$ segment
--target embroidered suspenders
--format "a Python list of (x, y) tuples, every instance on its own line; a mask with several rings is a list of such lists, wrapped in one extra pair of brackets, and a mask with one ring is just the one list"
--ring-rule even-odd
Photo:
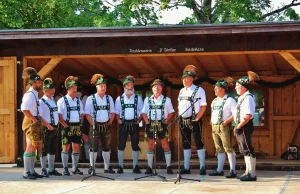
[(151, 121), (152, 108), (153, 109), (156, 111), (158, 109), (162, 110), (161, 111), (161, 122), (163, 122), (165, 118), (164, 110), (166, 99), (166, 97), (163, 98), (161, 105), (156, 105), (152, 103), (151, 104), (151, 99), (149, 96), (148, 100), (149, 108), (149, 120)]
[[(191, 96), (180, 96), (179, 98), (180, 102), (182, 100), (186, 100), (191, 102), (192, 103), (194, 102), (194, 98), (199, 88), (198, 85), (193, 92)], [(195, 107), (193, 104), (192, 109), (192, 120), (195, 119), (196, 116), (195, 111)]]
[(246, 95), (245, 96), (245, 97), (241, 99), (237, 106), (236, 120), (236, 124), (239, 124), (240, 122), (240, 111), (242, 102), (244, 101), (247, 96), (251, 96), (253, 99), (253, 95), (252, 94), (248, 94)]
[(212, 123), (214, 124), (218, 124), (219, 126), (222, 122), (223, 112), (223, 108), (225, 103), (227, 99), (227, 97), (224, 97), (222, 102), (220, 106), (215, 106), (216, 99), (214, 99), (212, 109), (215, 110), (219, 110), (217, 123)]
[(93, 99), (92, 97), (94, 108), (94, 110), (93, 115), (96, 122), (96, 117), (98, 109), (99, 110), (107, 110), (108, 116), (109, 119), (110, 117), (110, 104), (109, 97), (107, 94), (106, 97), (107, 105), (103, 105), (99, 106), (98, 107), (95, 95), (93, 93)]
[(57, 106), (53, 107), (51, 107), (51, 105), (43, 98), (40, 99), (46, 104), (49, 109), (50, 113), (51, 125), (54, 126), (55, 124), (54, 118), (54, 114), (52, 114), (56, 111), (58, 111), (58, 107)]
[(73, 111), (78, 111), (79, 117), (79, 121), (81, 124), (80, 109), (80, 102), (78, 97), (76, 97), (77, 101), (77, 106), (70, 107), (68, 100), (65, 95), (64, 98), (63, 96), (67, 109), (67, 114), (66, 123), (69, 123), (70, 117), (70, 112)]
[(123, 123), (125, 119), (125, 109), (128, 108), (134, 108), (134, 121), (137, 121), (137, 111), (138, 97), (139, 96), (135, 95), (134, 102), (134, 104), (124, 104), (124, 96), (121, 95), (120, 98), (121, 105), (122, 111), (122, 117), (121, 119)]

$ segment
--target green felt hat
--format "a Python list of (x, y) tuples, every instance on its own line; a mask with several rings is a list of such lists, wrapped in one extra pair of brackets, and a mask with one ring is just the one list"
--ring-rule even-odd
[(22, 78), (25, 79), (29, 79), (28, 82), (28, 84), (30, 84), (36, 81), (40, 80), (42, 81), (41, 77), (37, 74), (37, 72), (34, 68), (30, 67), (28, 67), (24, 69), (22, 73)]
[(155, 85), (162, 85), (164, 88), (164, 84), (160, 79), (156, 79), (151, 83), (151, 87), (153, 87)]
[(55, 88), (55, 87), (51, 78), (46, 78), (43, 82), (43, 90), (47, 90)]
[(69, 76), (65, 81), (65, 88), (68, 89), (73, 86), (78, 86), (78, 78), (73, 76)]
[(129, 75), (125, 77), (123, 81), (123, 85), (124, 87), (127, 83), (132, 82), (134, 85), (135, 81), (135, 80), (133, 76)]

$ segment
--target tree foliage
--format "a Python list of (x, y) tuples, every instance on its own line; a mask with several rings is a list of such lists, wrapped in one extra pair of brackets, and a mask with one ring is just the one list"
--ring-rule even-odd
[(300, 5), (300, 0), (285, 0), (285, 4), (283, 4), (279, 7), (274, 7), (271, 0), (21, 0), (0, 0), (0, 29), (19, 29), (42, 28), (57, 28), (80, 27), (97, 27), (120, 26), (138, 26), (159, 25), (159, 20), (163, 11), (171, 11), (183, 7), (190, 9), (192, 14), (178, 24), (205, 24), (222, 23), (245, 22), (285, 21), (288, 20), (299, 20), (299, 15), (293, 8)]

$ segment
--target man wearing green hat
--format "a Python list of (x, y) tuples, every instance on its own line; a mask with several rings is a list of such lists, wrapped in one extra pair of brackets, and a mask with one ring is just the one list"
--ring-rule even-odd
[(162, 95), (162, 91), (165, 84), (159, 79), (155, 79), (151, 85), (153, 94), (152, 96), (148, 97), (144, 100), (143, 117), (146, 125), (146, 129), (145, 136), (147, 138), (148, 146), (147, 155), (148, 163), (148, 167), (145, 174), (153, 174), (152, 167), (153, 160), (154, 142), (154, 131), (157, 137), (161, 140), (162, 148), (164, 149), (165, 157), (167, 168), (167, 174), (173, 174), (171, 166), (171, 152), (168, 141), (168, 136), (169, 138), (167, 126), (168, 123), (174, 115), (174, 110), (170, 98)]
[(205, 91), (200, 87), (193, 84), (194, 79), (197, 77), (198, 73), (197, 69), (194, 65), (189, 65), (184, 68), (182, 80), (184, 88), (180, 90), (178, 101), (178, 105), (179, 115), (181, 115), (179, 126), (181, 130), (183, 147), (184, 151), (184, 168), (179, 172), (182, 174), (190, 174), (190, 168), (191, 146), (191, 135), (193, 134), (195, 145), (196, 146), (200, 164), (200, 175), (206, 175), (205, 164), (205, 151), (204, 144), (202, 140), (202, 117), (207, 107)]
[(255, 81), (259, 79), (258, 75), (253, 72), (248, 71), (248, 76), (244, 76), (237, 80), (236, 87), (235, 86), (236, 91), (239, 96), (236, 109), (234, 113), (234, 119), (236, 126), (234, 130), (234, 134), (237, 140), (241, 154), (244, 155), (244, 159), (246, 164), (246, 172), (238, 178), (242, 181), (256, 181), (257, 179), (255, 170), (256, 166), (256, 155), (252, 146), (252, 135), (254, 131), (253, 121), (253, 117), (255, 110), (255, 106), (256, 106), (253, 94), (250, 93), (249, 89), (251, 81)]
[(143, 101), (140, 97), (134, 94), (134, 85), (135, 81), (134, 77), (129, 75), (129, 76), (125, 77), (123, 81), (124, 93), (116, 99), (115, 105), (116, 115), (117, 121), (120, 126), (119, 132), (119, 136), (118, 155), (119, 167), (117, 173), (123, 173), (123, 168), (124, 152), (128, 135), (130, 135), (131, 141), (132, 152), (133, 162), (133, 173), (141, 173), (140, 169), (138, 165), (138, 155), (140, 150), (139, 145), (139, 124), (142, 118)]
[(87, 173), (91, 174), (93, 171), (93, 162), (95, 163), (97, 156), (99, 141), (101, 142), (102, 148), (102, 155), (104, 163), (104, 173), (115, 173), (110, 165), (110, 155), (111, 131), (110, 127), (114, 119), (115, 115), (115, 111), (114, 104), (113, 100), (111, 96), (106, 94), (107, 85), (106, 81), (101, 74), (92, 75), (91, 84), (96, 86), (97, 91), (98, 92), (88, 97), (85, 107), (85, 111), (86, 117), (91, 126), (90, 132), (89, 136), (94, 145), (90, 145), (90, 156), (89, 154), (90, 162), (90, 168)]
[(68, 162), (69, 156), (68, 152), (70, 148), (70, 144), (72, 143), (72, 147), (73, 151), (72, 156), (72, 174), (77, 174), (82, 175), (83, 173), (78, 169), (79, 153), (80, 147), (82, 144), (82, 137), (81, 130), (84, 113), (83, 106), (81, 101), (76, 95), (77, 90), (78, 78), (73, 76), (69, 76), (65, 81), (65, 86), (67, 90), (67, 95), (58, 100), (58, 106), (59, 120), (63, 127), (62, 132), (61, 130), (62, 136), (62, 141), (63, 149), (61, 155), (64, 170), (62, 175), (70, 175), (68, 168)]
[[(51, 78), (46, 78), (43, 82), (43, 91), (44, 95), (39, 101), (42, 111), (41, 116), (43, 119), (43, 141), (41, 154), (40, 159), (42, 171), (41, 176), (47, 177), (50, 175), (61, 176), (62, 174), (55, 170), (54, 164), (55, 162), (55, 154), (57, 150), (57, 143), (59, 131), (58, 128), (58, 124), (59, 120), (58, 115), (58, 109), (55, 101), (53, 97), (55, 93), (55, 87)], [(46, 168), (46, 163), (48, 159), (48, 174)]]
[(234, 84), (234, 80), (228, 77), (224, 79), (218, 80), (214, 86), (214, 92), (217, 97), (212, 101), (211, 108), (211, 116), (212, 134), (217, 154), (218, 164), (217, 169), (209, 174), (209, 176), (224, 176), (223, 168), (226, 158), (225, 151), (227, 154), (230, 166), (230, 173), (224, 177), (229, 178), (236, 178), (235, 164), (236, 166), (236, 159), (231, 142), (231, 122), (234, 120), (232, 115), (235, 110), (236, 106), (236, 102), (233, 98), (228, 96), (226, 93), (229, 87), (232, 87)]
[(40, 76), (39, 76), (34, 68), (29, 67), (23, 70), (22, 77), (30, 86), (29, 90), (25, 93), (22, 100), (21, 109), (24, 115), (24, 119), (22, 124), (22, 128), (26, 135), (26, 149), (23, 156), (24, 164), (24, 170), (23, 179), (31, 179), (42, 178), (42, 176), (36, 173), (34, 169), (34, 166), (36, 158), (36, 151), (38, 144), (42, 139), (42, 128), (41, 124), (42, 120), (41, 115), (41, 110), (38, 99), (38, 93), (42, 88), (42, 80)]

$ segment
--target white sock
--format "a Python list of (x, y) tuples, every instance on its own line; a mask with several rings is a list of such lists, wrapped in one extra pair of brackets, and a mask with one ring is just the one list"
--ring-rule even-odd
[(231, 170), (235, 173), (236, 173), (236, 169), (235, 171), (236, 165), (236, 156), (232, 153), (227, 153), (228, 159), (230, 166), (230, 170)]
[(54, 166), (55, 162), (55, 155), (53, 155), (47, 154), (48, 160), (48, 171), (52, 172), (55, 168)]
[(244, 156), (245, 164), (246, 166), (245, 175), (249, 174), (249, 163), (250, 157), (248, 156)]
[(97, 157), (97, 152), (89, 152), (89, 154), (90, 166), (93, 166), (93, 158), (94, 160), (94, 164), (95, 164)]
[(147, 151), (147, 155), (148, 165), (152, 170), (153, 162), (153, 151)]
[(191, 169), (190, 168), (190, 161), (191, 153), (191, 149), (184, 149), (184, 168), (187, 170)]
[(135, 168), (135, 167), (138, 163), (139, 152), (137, 151), (132, 151), (133, 163), (133, 168)]
[(119, 166), (123, 168), (124, 155), (124, 151), (118, 150), (118, 158)]
[(74, 172), (78, 166), (79, 157), (79, 153), (72, 153), (72, 168)]
[(31, 164), (31, 160), (32, 162), (31, 157), (32, 157), (31, 153), (24, 152), (23, 156), (24, 166), (24, 174), (27, 174), (25, 173), (30, 172)]
[(61, 152), (61, 157), (63, 165), (63, 168), (68, 168), (68, 164), (69, 154), (68, 152)]
[[(47, 156), (40, 156), (40, 161), (42, 170), (46, 170)], [(48, 166), (49, 166), (49, 165), (48, 164)]]
[(251, 156), (249, 156), (249, 172), (252, 178), (254, 178), (256, 175), (256, 158), (254, 158)]
[(84, 148), (85, 156), (86, 160), (89, 160), (89, 154), (90, 142), (84, 142), (84, 146), (83, 144)]
[(32, 153), (31, 161), (31, 165), (30, 172), (32, 174), (36, 173), (35, 172), (34, 168), (36, 159), (36, 153), (34, 153), (36, 152)]
[(226, 159), (226, 157), (225, 153), (218, 153), (218, 157), (217, 155), (218, 161), (218, 166), (217, 170), (219, 173), (223, 171), (224, 163)]
[(110, 163), (110, 152), (108, 151), (102, 151), (102, 155), (104, 162), (104, 170), (108, 170)]
[(203, 166), (205, 169), (205, 149), (199, 149), (201, 150), (197, 150), (198, 155), (200, 164), (200, 170)]
[(167, 151), (164, 152), (165, 156), (166, 165), (167, 167), (171, 165), (171, 150), (169, 151), (165, 152)]

